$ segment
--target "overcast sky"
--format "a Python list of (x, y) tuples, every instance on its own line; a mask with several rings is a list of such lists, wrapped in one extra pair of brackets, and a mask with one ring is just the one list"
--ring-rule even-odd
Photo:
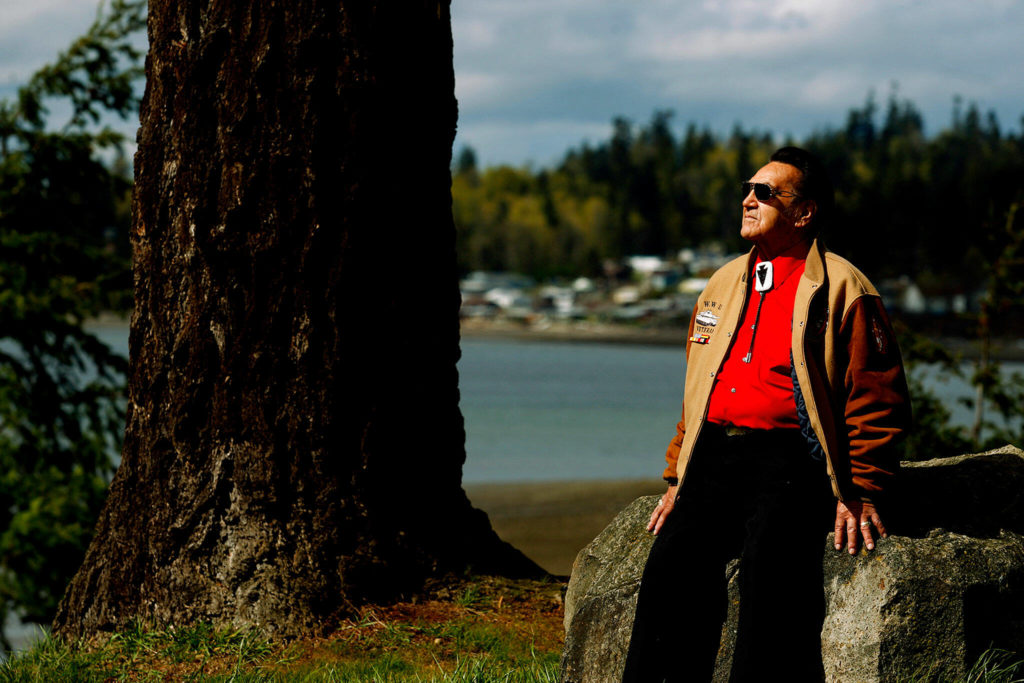
[[(656, 109), (674, 109), (677, 130), (691, 121), (725, 132), (738, 122), (747, 128), (800, 137), (815, 129), (842, 125), (849, 108), (862, 105), (871, 90), (883, 105), (893, 85), (922, 111), (929, 133), (949, 125), (954, 95), (996, 111), (1003, 128), (1019, 131), (1024, 108), (1024, 0), (593, 0), (452, 0), (456, 85), (461, 115), (456, 146), (472, 145), (483, 163), (546, 164), (558, 159), (569, 146), (606, 139), (615, 115), (645, 123)], [(10, 95), (14, 87), (88, 26), (96, 11), (94, 0), (0, 0), (0, 96)]]

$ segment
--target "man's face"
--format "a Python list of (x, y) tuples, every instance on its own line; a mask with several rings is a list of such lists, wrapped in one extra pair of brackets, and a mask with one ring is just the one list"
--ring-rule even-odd
[[(763, 253), (770, 258), (788, 249), (804, 239), (810, 220), (807, 204), (814, 204), (792, 196), (774, 196), (763, 202), (757, 200), (752, 190), (742, 201), (743, 213), (740, 236), (757, 244)], [(781, 162), (770, 162), (757, 171), (749, 181), (756, 183), (765, 183), (779, 191), (796, 194), (801, 172), (795, 167)]]

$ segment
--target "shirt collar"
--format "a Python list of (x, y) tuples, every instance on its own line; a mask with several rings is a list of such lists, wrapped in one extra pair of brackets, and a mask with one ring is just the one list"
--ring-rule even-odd
[[(774, 273), (774, 288), (778, 288), (789, 276), (803, 266), (809, 252), (810, 246), (806, 241), (800, 241), (795, 245), (774, 258), (770, 259)], [(751, 271), (752, 275), (758, 263), (762, 263), (762, 258), (757, 254)]]

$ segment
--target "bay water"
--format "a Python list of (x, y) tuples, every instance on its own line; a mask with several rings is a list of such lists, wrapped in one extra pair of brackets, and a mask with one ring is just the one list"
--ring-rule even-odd
[[(684, 366), (683, 344), (676, 348), (467, 338), (462, 340), (459, 366), (460, 408), (465, 419), (467, 456), (463, 480), (468, 483), (586, 479), (660, 478), (665, 449), (672, 437), (681, 412)], [(92, 325), (89, 330), (119, 354), (128, 355), (128, 325)]]
[[(461, 341), (462, 358), (459, 363), (460, 407), (465, 420), (467, 457), (463, 472), (466, 483), (644, 478), (659, 479), (664, 465), (664, 454), (681, 413), (685, 367), (682, 331), (678, 347), (469, 338)], [(974, 395), (966, 381), (934, 368), (923, 369), (924, 384), (945, 402), (956, 424), (968, 425), (974, 414), (957, 399)], [(128, 356), (128, 325), (96, 325), (90, 330), (115, 350)], [(1024, 371), (1024, 362), (1003, 363), (1003, 372)]]

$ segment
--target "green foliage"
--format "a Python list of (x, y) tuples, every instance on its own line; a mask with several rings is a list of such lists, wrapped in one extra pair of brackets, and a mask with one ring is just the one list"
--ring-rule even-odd
[(460, 260), (463, 270), (513, 270), (541, 278), (557, 275), (600, 274), (603, 259), (641, 253), (660, 254), (715, 239), (738, 245), (739, 204), (737, 182), (748, 177), (772, 150), (771, 136), (745, 133), (738, 128), (724, 141), (691, 125), (682, 139), (677, 141), (670, 127), (672, 112), (656, 111), (649, 124), (636, 129), (627, 119), (615, 119), (612, 139), (597, 146), (570, 150), (556, 168), (537, 171), (502, 166), (479, 171), (471, 150), (462, 150), (453, 177), (453, 202)]
[[(971, 405), (976, 411), (971, 435), (974, 442), (982, 442), (983, 429), (988, 432), (991, 445), (1009, 442), (1020, 443), (1024, 432), (1024, 425), (1014, 424), (1024, 418), (1024, 378), (1017, 372), (1008, 378), (1002, 373), (999, 364), (992, 359), (993, 335), (998, 332), (998, 318), (1015, 309), (1019, 310), (1024, 302), (1024, 223), (1017, 225), (1017, 214), (1021, 204), (1015, 202), (1007, 211), (1003, 234), (999, 236), (1002, 247), (991, 270), (988, 287), (980, 303), (980, 310), (977, 316), (977, 332), (981, 345), (981, 352), (976, 362), (971, 382), (978, 389)], [(985, 418), (985, 406), (989, 403), (1002, 420), (994, 422)]]
[[(1020, 203), (1013, 203), (1007, 211), (1003, 231), (993, 237), (1002, 244), (989, 274), (987, 287), (981, 299), (979, 312), (973, 315), (978, 352), (969, 376), (963, 359), (926, 336), (914, 333), (904, 325), (896, 326), (907, 366), (916, 427), (903, 445), (905, 459), (919, 460), (991, 449), (1010, 443), (1024, 445), (1024, 377), (1019, 372), (1005, 373), (992, 354), (992, 346), (997, 335), (1007, 336), (1007, 330), (999, 322), (1002, 315), (1020, 310), (1024, 305), (1024, 226), (1016, 219)], [(925, 385), (924, 376), (929, 373), (940, 383), (954, 377), (966, 380), (975, 390), (975, 395), (961, 401), (974, 410), (974, 423), (970, 429), (949, 426), (950, 411)]]
[[(540, 279), (552, 275), (600, 275), (602, 259), (637, 254), (667, 255), (680, 249), (717, 241), (730, 250), (745, 249), (738, 234), (740, 210), (738, 183), (748, 178), (782, 142), (767, 134), (735, 127), (729, 135), (718, 135), (690, 123), (681, 136), (672, 131), (672, 112), (658, 111), (645, 126), (616, 118), (610, 138), (593, 146), (586, 144), (568, 151), (560, 163), (551, 168), (478, 168), (472, 151), (463, 149), (453, 175), (453, 200), (461, 269), (521, 271)], [(974, 291), (986, 278), (986, 269), (999, 252), (995, 237), (1008, 206), (1024, 197), (1024, 136), (1002, 133), (993, 113), (983, 117), (973, 104), (964, 115), (957, 103), (950, 127), (928, 138), (920, 112), (894, 90), (882, 112), (871, 96), (862, 107), (850, 110), (845, 127), (820, 131), (797, 143), (818, 153), (829, 168), (839, 191), (837, 213), (825, 236), (830, 246), (857, 264), (874, 279), (909, 274), (933, 296)]]
[[(52, 64), (37, 71), (11, 101), (0, 101), (0, 628), (10, 613), (30, 622), (48, 622), (88, 542), (113, 469), (111, 454), (118, 451), (124, 422), (123, 387), (126, 362), (82, 328), (86, 321), (106, 311), (125, 311), (130, 304), (130, 275), (127, 258), (130, 180), (126, 177), (122, 135), (101, 124), (104, 112), (127, 118), (138, 109), (134, 86), (142, 70), (130, 37), (144, 26), (145, 2), (117, 0), (100, 13), (92, 27)], [(66, 121), (55, 122), (49, 107), (59, 100), (71, 109)]]
[(930, 374), (935, 382), (942, 383), (961, 375), (961, 359), (930, 338), (914, 333), (906, 326), (897, 322), (895, 326), (904, 359), (912, 403), (914, 426), (902, 443), (902, 459), (915, 461), (956, 455), (971, 451), (971, 445), (964, 428), (950, 426), (951, 413), (948, 408), (926, 385), (925, 376)]

